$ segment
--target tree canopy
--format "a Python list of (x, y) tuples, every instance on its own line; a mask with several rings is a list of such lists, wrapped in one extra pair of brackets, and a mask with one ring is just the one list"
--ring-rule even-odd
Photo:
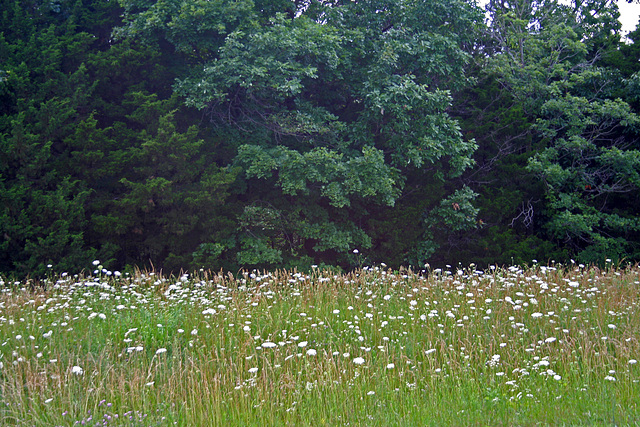
[(484, 11), (471, 1), (214, 0), (148, 1), (38, 1), (29, 7), (17, 0), (2, 0), (0, 34), (0, 271), (21, 275), (46, 273), (48, 264), (59, 270), (81, 269), (97, 258), (110, 267), (151, 266), (171, 271), (195, 268), (228, 269), (327, 266), (350, 268), (366, 262), (383, 262), (393, 266), (456, 263), (507, 263), (549, 258), (601, 262), (606, 258), (638, 259), (640, 161), (638, 135), (640, 96), (637, 31), (623, 38), (614, 1), (594, 0), (569, 3), (546, 0), (490, 1)]

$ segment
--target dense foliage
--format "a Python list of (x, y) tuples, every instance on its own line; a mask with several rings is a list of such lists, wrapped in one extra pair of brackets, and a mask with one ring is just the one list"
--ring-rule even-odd
[(59, 271), (79, 269), (98, 257), (108, 267), (151, 266), (169, 271), (206, 267), (214, 269), (293, 267), (304, 269), (321, 264), (351, 268), (366, 261), (385, 262), (391, 266), (457, 263), (504, 263), (573, 258), (587, 263), (640, 258), (640, 158), (639, 143), (640, 72), (639, 30), (622, 37), (615, 2), (592, 0), (569, 3), (546, 0), (490, 1), (483, 11), (471, 1), (201, 0), (164, 1), (0, 0), (0, 272), (43, 275), (50, 264)]

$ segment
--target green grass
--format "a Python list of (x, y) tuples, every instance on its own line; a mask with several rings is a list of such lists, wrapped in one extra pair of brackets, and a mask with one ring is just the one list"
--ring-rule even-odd
[[(477, 272), (472, 269), (415, 273), (369, 268), (347, 275), (316, 271), (309, 275), (286, 271), (244, 273), (237, 277), (210, 273), (192, 277), (164, 278), (149, 273), (132, 276), (56, 277), (45, 287), (26, 283), (2, 283), (0, 291), (0, 425), (77, 425), (284, 425), (417, 426), (430, 425), (640, 425), (640, 355), (640, 268), (612, 269), (537, 266), (529, 269), (512, 268)], [(82, 367), (82, 374), (73, 374), (73, 366)]]

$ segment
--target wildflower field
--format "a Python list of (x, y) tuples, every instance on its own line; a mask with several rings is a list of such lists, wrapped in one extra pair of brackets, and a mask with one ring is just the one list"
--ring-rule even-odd
[(285, 272), (207, 273), (165, 278), (150, 272), (126, 275), (99, 269), (88, 275), (59, 275), (39, 283), (2, 280), (0, 284), (0, 425), (72, 426), (325, 425), (640, 425), (640, 317), (640, 268), (597, 268), (569, 265), (474, 269), (391, 271), (383, 265), (341, 275), (316, 269), (309, 273)]

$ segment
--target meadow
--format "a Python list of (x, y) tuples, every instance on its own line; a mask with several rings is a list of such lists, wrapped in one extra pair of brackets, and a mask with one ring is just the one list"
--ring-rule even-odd
[(379, 264), (344, 275), (317, 269), (307, 274), (293, 271), (221, 273), (203, 271), (168, 278), (149, 271), (129, 275), (105, 270), (97, 262), (93, 273), (54, 275), (42, 282), (0, 280), (0, 425), (71, 426), (347, 425), (351, 426), (500, 425), (640, 425), (640, 270), (637, 266), (596, 268), (576, 264), (502, 268), (492, 267), (479, 271), (474, 267), (394, 272)]

